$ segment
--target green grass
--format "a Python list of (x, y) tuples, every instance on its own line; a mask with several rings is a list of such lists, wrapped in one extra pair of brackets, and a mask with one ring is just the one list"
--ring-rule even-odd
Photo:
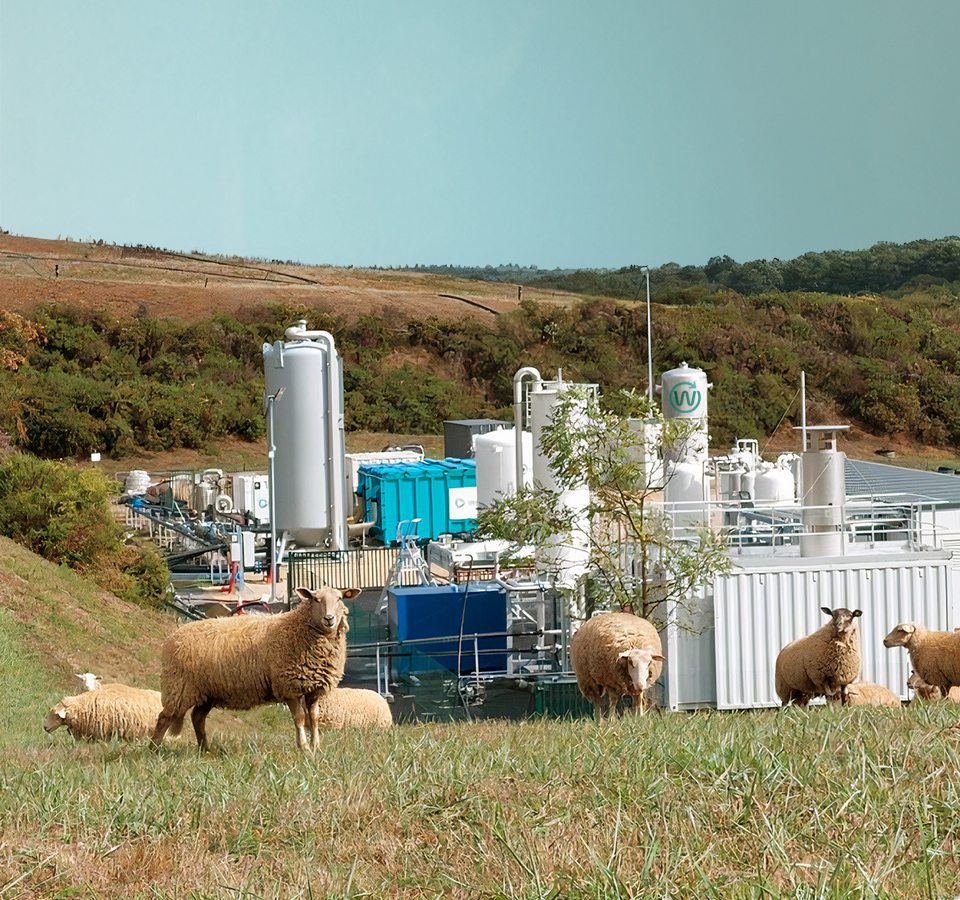
[[(63, 728), (46, 736), (40, 721), (70, 685), (71, 642), (82, 642), (95, 670), (100, 660), (129, 660), (131, 683), (141, 683), (157, 664), (135, 661), (137, 647), (154, 645), (175, 623), (131, 608), (123, 638), (121, 606), (105, 605), (103, 626), (89, 610), (75, 616), (69, 610), (103, 597), (76, 577), (3, 545), (5, 575), (0, 578), (0, 899), (69, 897), (132, 898), (462, 898), (948, 898), (960, 895), (960, 735), (951, 728), (960, 718), (956, 705), (920, 705), (900, 710), (837, 707), (739, 713), (652, 714), (599, 725), (591, 720), (545, 720), (399, 726), (386, 733), (332, 732), (315, 755), (298, 752), (287, 710), (269, 705), (243, 719), (223, 712), (210, 718), (212, 753), (199, 755), (190, 733), (154, 752), (144, 743), (76, 743)], [(105, 642), (97, 658), (94, 636)]]

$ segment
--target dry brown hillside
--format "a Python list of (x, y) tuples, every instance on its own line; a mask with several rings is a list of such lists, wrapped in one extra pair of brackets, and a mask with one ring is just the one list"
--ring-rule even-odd
[[(296, 265), (229, 258), (217, 258), (152, 249), (38, 239), (0, 233), (0, 306), (21, 313), (31, 313), (38, 304), (57, 302), (88, 307), (104, 307), (121, 317), (141, 310), (154, 317), (204, 318), (219, 310), (233, 315), (270, 303), (300, 304), (340, 315), (467, 317), (489, 323), (495, 315), (516, 308), (518, 290), (512, 285), (470, 281), (443, 276), (385, 270)], [(564, 301), (569, 295), (526, 287), (524, 297), (539, 301)]]

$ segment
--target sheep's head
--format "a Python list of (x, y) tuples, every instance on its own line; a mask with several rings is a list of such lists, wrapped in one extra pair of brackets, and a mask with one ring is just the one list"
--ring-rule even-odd
[(907, 687), (923, 696), (927, 696), (931, 695), (935, 688), (927, 682), (919, 675), (913, 670), (908, 678)]
[(67, 716), (67, 710), (62, 700), (52, 708), (47, 715), (43, 725), (45, 732), (49, 733), (65, 723)]
[(626, 674), (628, 679), (636, 690), (643, 691), (651, 679), (651, 667), (654, 660), (663, 661), (664, 657), (649, 650), (636, 648), (620, 652), (617, 661), (617, 665)]
[(346, 617), (348, 611), (344, 603), (343, 598), (351, 599), (359, 594), (359, 590), (351, 589), (342, 591), (326, 586), (316, 590), (312, 590), (302, 587), (297, 587), (296, 592), (303, 602), (310, 604), (310, 618), (313, 625), (324, 634), (344, 634), (349, 628)]
[(75, 677), (79, 680), (83, 691), (98, 690), (101, 685), (101, 677), (89, 672), (79, 674), (75, 672)]
[(903, 646), (907, 646), (916, 630), (916, 626), (912, 623), (901, 623), (892, 630), (883, 640), (883, 645), (888, 648)]
[(858, 609), (852, 611), (846, 608), (839, 608), (832, 610), (827, 607), (820, 608), (826, 615), (831, 616), (832, 622), (838, 636), (842, 636), (853, 630), (856, 624), (855, 619), (862, 615), (862, 610)]

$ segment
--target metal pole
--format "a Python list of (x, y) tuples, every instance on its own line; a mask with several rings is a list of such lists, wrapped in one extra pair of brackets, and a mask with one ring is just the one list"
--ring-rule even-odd
[(649, 401), (652, 412), (654, 398), (653, 370), (652, 355), (652, 340), (651, 317), (649, 266), (640, 266), (646, 275), (647, 330), (648, 346), (648, 381)]
[(274, 436), (274, 403), (281, 398), (286, 387), (281, 387), (276, 393), (268, 396), (267, 424), (269, 445), (268, 450), (269, 484), (270, 518), (271, 535), (269, 569), (271, 588), (270, 598), (272, 604), (276, 603), (277, 559), (277, 554), (275, 486), (275, 460), (276, 448)]

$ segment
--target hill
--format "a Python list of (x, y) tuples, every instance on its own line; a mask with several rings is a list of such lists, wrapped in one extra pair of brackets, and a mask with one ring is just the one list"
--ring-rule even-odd
[[(234, 258), (216, 258), (157, 249), (46, 240), (0, 233), (0, 298), (3, 308), (29, 316), (42, 304), (54, 303), (106, 310), (119, 317), (143, 313), (158, 318), (174, 317), (189, 321), (204, 319), (217, 312), (235, 315), (273, 303), (297, 305), (345, 316), (421, 317), (464, 318), (489, 323), (495, 315), (517, 308), (517, 288), (513, 285), (469, 281), (451, 276), (386, 270), (308, 266), (277, 261), (258, 262)], [(538, 301), (564, 301), (569, 295), (557, 290), (525, 288), (526, 296)]]

